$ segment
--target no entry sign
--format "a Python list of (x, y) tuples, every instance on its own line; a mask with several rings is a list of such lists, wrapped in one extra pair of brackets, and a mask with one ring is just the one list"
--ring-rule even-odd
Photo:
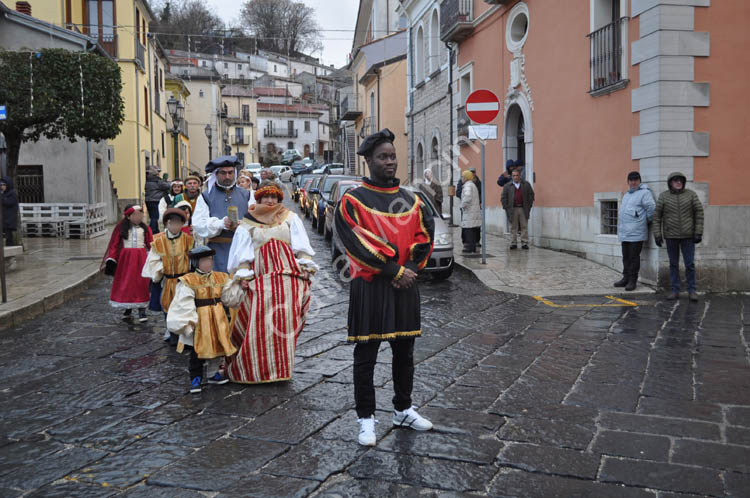
[(484, 124), (491, 122), (497, 117), (500, 109), (500, 105), (498, 97), (491, 91), (484, 89), (479, 89), (471, 93), (466, 100), (466, 112), (468, 117), (475, 123)]

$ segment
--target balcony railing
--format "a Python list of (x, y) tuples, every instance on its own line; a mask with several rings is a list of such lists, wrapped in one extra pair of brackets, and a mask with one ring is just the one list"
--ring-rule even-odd
[(106, 34), (101, 34), (99, 37), (98, 42), (107, 53), (114, 58), (117, 58), (118, 54), (117, 45), (118, 47), (118, 38), (116, 33)]
[(627, 17), (623, 17), (589, 34), (590, 44), (591, 94), (607, 93), (609, 89), (623, 88), (628, 81), (623, 77), (624, 53), (623, 46), (627, 39), (623, 42), (623, 37), (627, 37)]
[(241, 136), (233, 136), (231, 141), (232, 145), (248, 145), (249, 143), (249, 137)]
[(142, 70), (145, 71), (146, 65), (146, 48), (138, 41), (136, 41), (136, 58), (137, 62)]
[(441, 27), (440, 32), (441, 40), (445, 42), (459, 42), (467, 38), (473, 29), (473, 0), (445, 0), (441, 3), (440, 10)]
[(293, 129), (280, 130), (276, 129), (269, 129), (265, 128), (264, 131), (264, 137), (269, 138), (298, 138), (298, 129), (295, 128)]
[(357, 96), (353, 92), (349, 92), (341, 101), (340, 105), (340, 109), (341, 120), (348, 121), (356, 120), (362, 113), (358, 107)]
[(376, 126), (377, 127), (375, 116), (368, 116), (364, 118), (361, 133), (364, 137), (375, 133), (377, 132)]

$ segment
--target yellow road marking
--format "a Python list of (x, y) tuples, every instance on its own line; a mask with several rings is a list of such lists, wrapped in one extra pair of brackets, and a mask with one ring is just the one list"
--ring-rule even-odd
[(613, 296), (605, 296), (606, 298), (616, 302), (603, 303), (601, 304), (557, 304), (541, 296), (532, 296), (538, 301), (548, 306), (556, 308), (573, 308), (584, 307), (588, 308), (593, 307), (621, 307), (626, 306), (633, 307), (637, 307), (638, 303), (630, 301)]

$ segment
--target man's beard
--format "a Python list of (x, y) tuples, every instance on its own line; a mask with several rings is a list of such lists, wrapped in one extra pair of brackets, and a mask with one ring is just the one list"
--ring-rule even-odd
[(190, 190), (186, 190), (186, 197), (190, 199), (196, 198), (199, 194), (199, 189), (195, 189), (197, 190), (193, 193), (190, 192)]

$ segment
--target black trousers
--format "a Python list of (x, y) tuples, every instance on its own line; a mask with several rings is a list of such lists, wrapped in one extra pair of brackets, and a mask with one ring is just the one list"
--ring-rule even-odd
[(149, 216), (150, 226), (153, 234), (159, 233), (159, 213), (158, 209), (159, 201), (147, 201), (146, 204)]
[(16, 230), (10, 229), (5, 229), (4, 228), (3, 233), (5, 240), (5, 246), (13, 246), (14, 244), (14, 235)]
[[(376, 404), (375, 390), (373, 382), (374, 370), (381, 341), (372, 341), (365, 343), (357, 343), (354, 350), (354, 361), (353, 370), (356, 411), (359, 418), (366, 418), (375, 414)], [(414, 338), (403, 338), (389, 341), (392, 352), (392, 373), (394, 389), (393, 403), (395, 410), (402, 411), (410, 408), (412, 404), (411, 395), (413, 387), (414, 365), (413, 356)]]
[(185, 346), (186, 348), (190, 347), (189, 366), (189, 374), (191, 379), (199, 376), (203, 378), (204, 372), (204, 366), (205, 360), (198, 358), (194, 348), (189, 346)]
[(622, 242), (623, 276), (628, 279), (633, 281), (637, 280), (640, 268), (640, 256), (644, 241), (639, 241), (637, 242)]

